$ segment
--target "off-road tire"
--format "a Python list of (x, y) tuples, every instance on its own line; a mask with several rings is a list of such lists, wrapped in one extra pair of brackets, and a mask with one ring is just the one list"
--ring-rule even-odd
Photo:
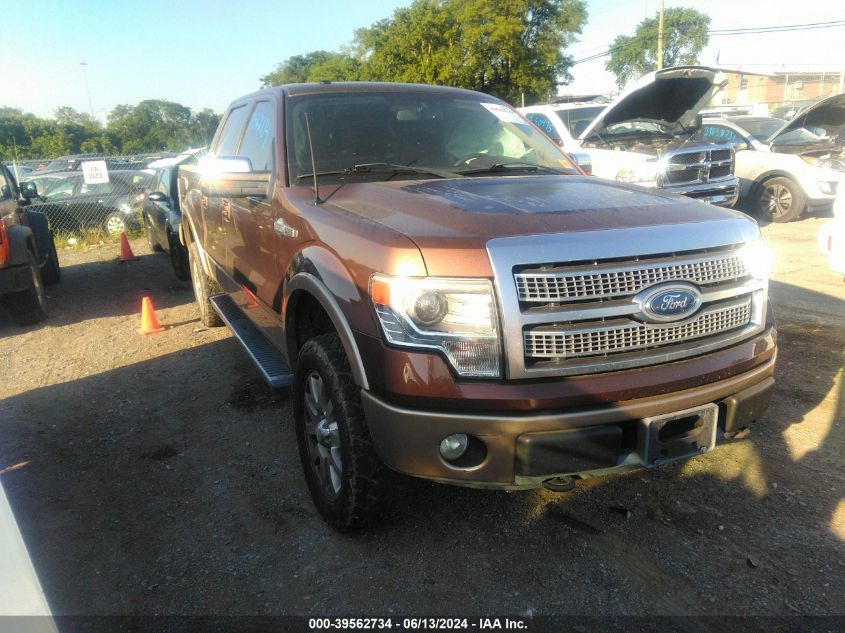
[(774, 177), (766, 180), (758, 186), (753, 203), (755, 214), (762, 220), (777, 223), (786, 223), (798, 219), (804, 211), (806, 204), (806, 198), (804, 192), (796, 182), (784, 177)]
[(202, 266), (196, 244), (192, 241), (188, 247), (190, 267), (190, 275), (199, 312), (201, 321), (206, 327), (217, 327), (223, 325), (223, 321), (213, 308), (209, 297), (224, 292), (218, 283), (207, 275)]
[(4, 299), (14, 321), (17, 325), (31, 325), (40, 322), (47, 318), (46, 301), (41, 274), (35, 256), (31, 251), (27, 251), (28, 264), (32, 278), (32, 283), (27, 290), (8, 294)]
[[(374, 517), (391, 475), (376, 454), (372, 444), (360, 399), (360, 390), (354, 381), (349, 363), (337, 334), (323, 334), (308, 340), (303, 346), (298, 356), (292, 393), (295, 425), (300, 457), (306, 481), (315, 506), (327, 523), (340, 530), (350, 530), (364, 525)], [(329, 494), (322, 486), (316, 461), (306, 428), (310, 419), (306, 407), (306, 379), (315, 374), (324, 382), (332, 408), (332, 416), (337, 425), (342, 465), (339, 491)]]
[(162, 246), (159, 244), (155, 238), (154, 233), (148, 219), (145, 216), (144, 220), (146, 236), (149, 247), (151, 251), (155, 253), (162, 252), (163, 250)]
[(168, 232), (168, 236), (169, 254), (173, 270), (175, 275), (179, 280), (186, 281), (191, 279), (190, 265), (188, 259), (188, 251), (180, 242), (178, 235)]
[(59, 282), (61, 277), (61, 271), (53, 234), (49, 227), (47, 216), (39, 212), (27, 211), (27, 222), (32, 232), (35, 239), (36, 248), (42, 255), (46, 254), (46, 259), (41, 269), (41, 276), (42, 280), (45, 285), (51, 285)]

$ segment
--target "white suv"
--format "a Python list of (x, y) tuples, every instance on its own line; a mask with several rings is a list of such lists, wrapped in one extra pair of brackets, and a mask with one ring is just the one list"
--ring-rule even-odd
[(699, 139), (730, 143), (736, 150), (735, 171), (740, 183), (740, 196), (747, 199), (752, 211), (763, 219), (775, 222), (787, 222), (798, 218), (805, 210), (830, 209), (845, 177), (845, 95), (841, 94), (823, 100), (805, 109), (788, 122), (769, 117), (743, 116), (704, 119), (699, 135)]

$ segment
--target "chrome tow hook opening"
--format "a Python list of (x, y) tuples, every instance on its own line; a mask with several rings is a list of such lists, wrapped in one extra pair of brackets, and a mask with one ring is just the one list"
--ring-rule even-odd
[(548, 479), (542, 482), (542, 486), (549, 491), (559, 493), (568, 492), (572, 490), (576, 487), (577, 478), (569, 476), (564, 476), (560, 477), (556, 477)]

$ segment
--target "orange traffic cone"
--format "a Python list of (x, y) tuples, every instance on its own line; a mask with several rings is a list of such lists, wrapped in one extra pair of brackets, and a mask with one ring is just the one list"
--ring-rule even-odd
[(141, 323), (141, 328), (136, 330), (137, 333), (144, 335), (148, 335), (158, 333), (163, 331), (166, 329), (159, 325), (153, 306), (151, 299), (145, 296), (142, 300)]
[(127, 238), (125, 232), (121, 232), (120, 237), (120, 252), (119, 261), (126, 262), (134, 260), (135, 258)]

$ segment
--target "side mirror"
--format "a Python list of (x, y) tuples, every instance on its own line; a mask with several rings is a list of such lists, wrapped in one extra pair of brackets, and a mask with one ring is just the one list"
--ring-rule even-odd
[(574, 152), (569, 155), (573, 162), (577, 164), (587, 175), (592, 175), (592, 162), (591, 157), (588, 153)]
[(731, 144), (734, 150), (736, 151), (748, 149), (749, 147), (748, 143), (744, 141), (736, 141)]
[(35, 182), (21, 182), (20, 185), (20, 193), (22, 198), (26, 200), (30, 200), (37, 199), (39, 196)]
[(163, 193), (159, 191), (153, 191), (146, 195), (147, 199), (154, 202), (168, 202), (167, 196)]
[(200, 160), (198, 164), (198, 170), (200, 174), (200, 189), (202, 194), (208, 197), (231, 198), (259, 197), (264, 198), (269, 197), (269, 188), (272, 174), (268, 172), (253, 172), (251, 161), (244, 157), (215, 157), (209, 156)]

